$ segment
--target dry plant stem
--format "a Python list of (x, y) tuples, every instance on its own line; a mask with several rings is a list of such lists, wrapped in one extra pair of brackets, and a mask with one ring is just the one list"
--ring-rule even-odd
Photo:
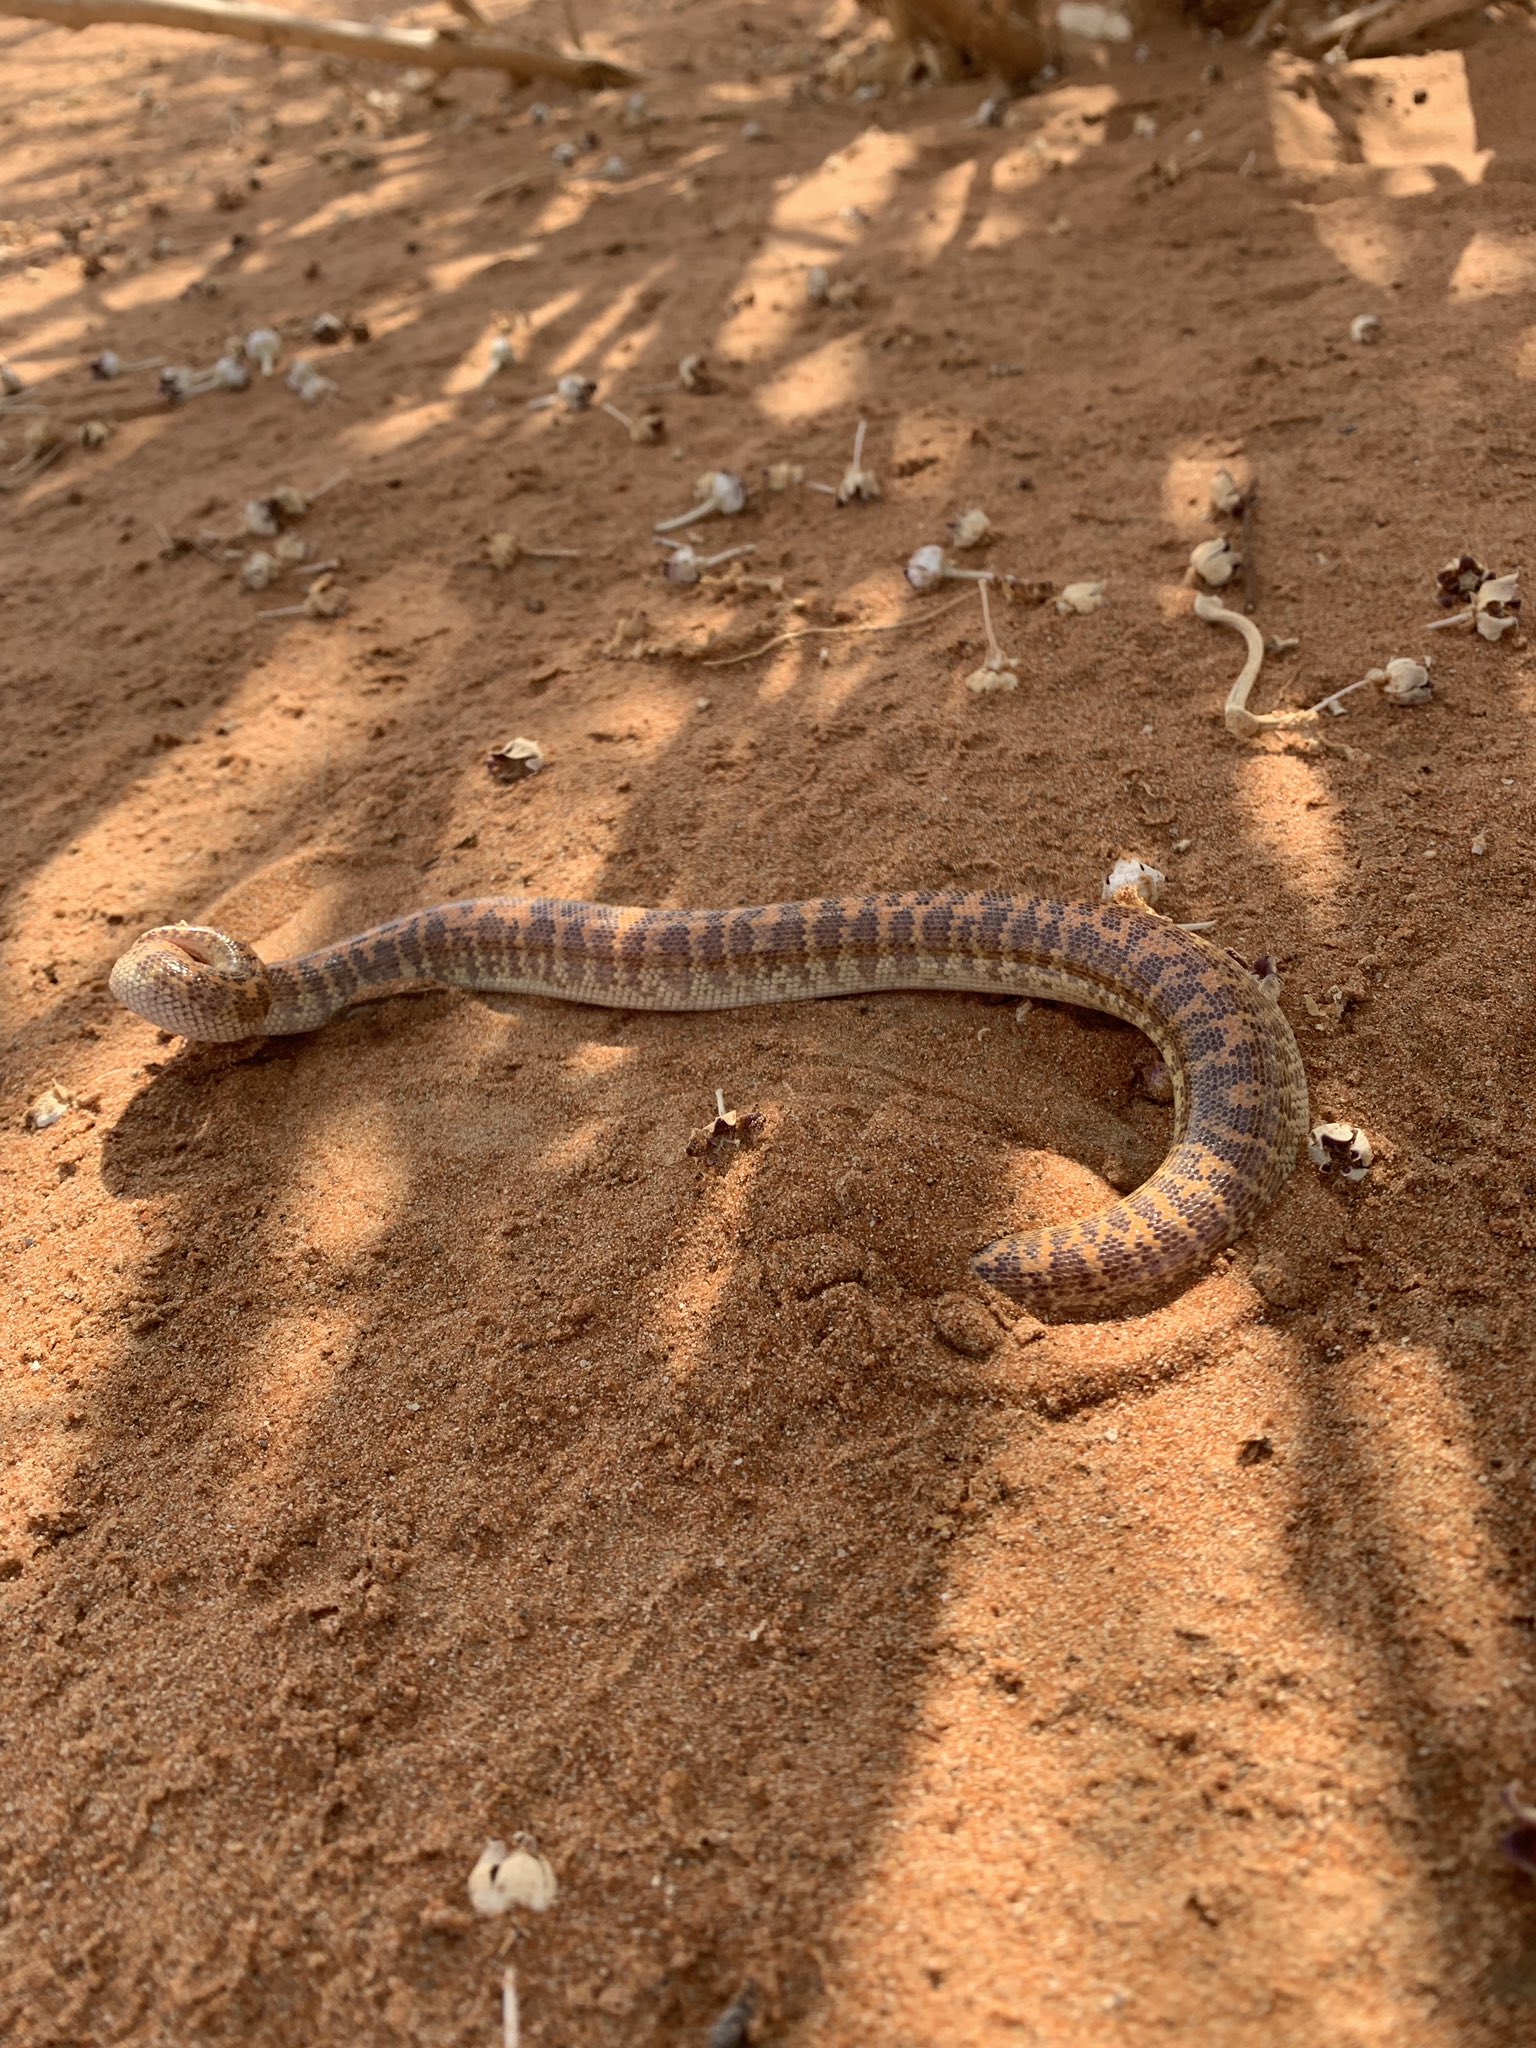
[(1258, 485), (1254, 479), (1244, 494), (1240, 517), (1240, 542), (1245, 610), (1251, 617), (1258, 608), (1259, 594), (1254, 547), (1254, 531), (1255, 509)]
[(355, 58), (402, 64), (445, 72), (462, 68), (487, 68), (520, 79), (548, 78), (587, 90), (633, 86), (640, 74), (600, 59), (566, 57), (492, 38), (441, 35), (434, 30), (380, 29), (345, 20), (326, 20), (291, 14), (243, 0), (0, 0), (0, 16), (34, 19), (75, 30), (103, 23), (146, 25), (229, 36), (274, 47), (307, 47)]
[(1303, 48), (1316, 52), (1347, 44), (1351, 56), (1370, 57), (1392, 53), (1428, 28), (1458, 17), (1482, 12), (1477, 0), (1369, 0), (1366, 4), (1302, 33), (1300, 40)]
[(988, 647), (988, 666), (1000, 671), (1006, 667), (1007, 659), (996, 637), (992, 622), (987, 585), (983, 580), (978, 586)]
[(1202, 594), (1196, 598), (1194, 608), (1197, 616), (1210, 623), (1228, 626), (1243, 635), (1248, 651), (1247, 660), (1229, 692), (1224, 708), (1224, 720), (1230, 732), (1241, 738), (1253, 738), (1269, 730), (1290, 729), (1315, 723), (1317, 714), (1315, 709), (1254, 714), (1247, 708), (1248, 697), (1261, 669), (1265, 652), (1263, 635), (1251, 619), (1227, 609), (1213, 596)]
[(22, 467), (21, 463), (14, 465), (11, 479), (0, 479), (0, 491), (7, 491), (23, 487), (33, 480), (62, 456), (68, 443), (61, 440), (50, 447), (22, 459), (27, 466), (25, 474), (17, 475), (13, 472)]
[(912, 630), (927, 624), (969, 600), (968, 596), (960, 596), (943, 603), (916, 617), (880, 625), (858, 625), (799, 628), (777, 635), (756, 648), (742, 654), (699, 662), (700, 668), (720, 668), (754, 660), (782, 645), (809, 637), (851, 635), (870, 635)]

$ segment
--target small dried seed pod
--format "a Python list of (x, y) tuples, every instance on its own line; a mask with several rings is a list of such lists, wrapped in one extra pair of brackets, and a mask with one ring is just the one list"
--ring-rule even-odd
[(1216, 471), (1211, 481), (1209, 496), (1212, 511), (1222, 517), (1236, 517), (1244, 510), (1245, 494), (1229, 470), (1223, 467)]
[(857, 426), (851, 460), (835, 491), (835, 502), (840, 506), (855, 502), (875, 502), (882, 496), (880, 482), (873, 472), (862, 467), (862, 453), (866, 435), (866, 422), (860, 420)]
[(683, 389), (694, 395), (706, 395), (718, 389), (716, 381), (710, 372), (706, 357), (699, 352), (683, 356), (678, 365), (678, 378)]
[(347, 324), (341, 317), (329, 312), (322, 312), (311, 321), (309, 331), (311, 339), (323, 345), (333, 345), (346, 338), (349, 330)]
[(494, 780), (505, 783), (517, 782), (531, 777), (541, 772), (545, 765), (545, 757), (538, 743), (519, 736), (487, 755), (486, 765)]
[(1518, 618), (1522, 603), (1518, 590), (1519, 570), (1506, 575), (1487, 577), (1477, 590), (1475, 601), (1475, 629), (1482, 638), (1495, 642), (1518, 629)]
[(665, 439), (665, 417), (659, 409), (650, 409), (636, 416), (629, 415), (610, 402), (602, 401), (599, 409), (615, 419), (627, 429), (631, 441), (636, 445), (657, 445)]
[(653, 531), (658, 534), (674, 531), (711, 515), (734, 516), (744, 510), (747, 495), (744, 480), (733, 472), (709, 471), (700, 476), (695, 483), (695, 504), (690, 510), (671, 519), (655, 524)]
[(1227, 538), (1220, 537), (1202, 542), (1193, 549), (1189, 558), (1189, 581), (1197, 580), (1212, 588), (1221, 588), (1230, 582), (1241, 566), (1241, 558)]
[(1350, 337), (1353, 343), (1370, 346), (1380, 340), (1383, 331), (1381, 319), (1373, 313), (1367, 313), (1356, 316), (1350, 323)]
[(831, 281), (829, 272), (826, 266), (818, 264), (812, 266), (807, 270), (805, 278), (805, 296), (812, 305), (825, 305), (828, 301)]
[(467, 1880), (469, 1896), (475, 1911), (485, 1918), (496, 1917), (519, 1905), (542, 1913), (555, 1899), (558, 1889), (552, 1869), (527, 1838), (519, 1837), (511, 1852), (502, 1841), (490, 1840)]
[(281, 338), (274, 328), (256, 328), (247, 334), (243, 344), (246, 355), (257, 363), (263, 376), (273, 375), (282, 350)]
[(906, 563), (904, 573), (910, 586), (920, 592), (930, 591), (946, 580), (969, 580), (988, 584), (999, 580), (992, 572), (957, 567), (949, 562), (942, 548), (932, 543), (915, 550)]
[(1490, 576), (1488, 569), (1476, 558), (1466, 553), (1448, 562), (1436, 573), (1437, 600), (1445, 609), (1458, 609), (1474, 596), (1480, 587)]
[(331, 379), (320, 372), (306, 358), (296, 358), (290, 368), (286, 381), (289, 388), (306, 404), (314, 405), (338, 394), (339, 386)]
[(985, 546), (996, 536), (987, 514), (977, 507), (961, 513), (950, 525), (952, 543), (957, 551), (969, 551)]
[(528, 401), (527, 409), (531, 411), (545, 410), (558, 406), (570, 414), (581, 413), (588, 409), (597, 387), (595, 381), (574, 373), (559, 377), (555, 391)]
[(1073, 614), (1087, 615), (1102, 607), (1105, 602), (1105, 583), (1102, 579), (1077, 582), (1065, 586), (1056, 599), (1056, 610), (1063, 615)]
[(111, 437), (112, 429), (107, 422), (97, 419), (83, 422), (78, 431), (78, 436), (81, 446), (87, 449), (95, 449), (104, 445)]
[(265, 590), (279, 572), (281, 565), (274, 554), (261, 550), (252, 552), (243, 562), (241, 570), (241, 581), (248, 590), (256, 591)]
[(500, 374), (514, 365), (516, 361), (514, 345), (506, 335), (497, 335), (490, 344), (488, 366), (479, 380), (479, 386), (483, 387), (491, 382)]
[(1158, 901), (1166, 882), (1165, 874), (1153, 866), (1138, 859), (1122, 858), (1116, 862), (1102, 886), (1101, 897), (1105, 903), (1113, 902), (1126, 895), (1138, 897), (1144, 904), (1153, 905)]
[(1337, 1121), (1315, 1124), (1308, 1135), (1307, 1158), (1325, 1173), (1336, 1173), (1346, 1182), (1357, 1183), (1365, 1178), (1372, 1163), (1373, 1154), (1370, 1140), (1362, 1128)]
[(696, 586), (705, 570), (756, 553), (756, 543), (748, 543), (702, 557), (687, 543), (679, 543), (658, 535), (658, 544), (672, 551), (662, 569), (667, 580), (684, 587)]
[(1389, 661), (1384, 668), (1370, 671), (1366, 679), (1374, 685), (1387, 702), (1400, 706), (1417, 705), (1429, 702), (1435, 691), (1427, 666), (1409, 659), (1397, 658)]
[(280, 530), (280, 521), (277, 507), (271, 498), (248, 500), (243, 513), (243, 525), (246, 532), (254, 537), (265, 538), (275, 536)]

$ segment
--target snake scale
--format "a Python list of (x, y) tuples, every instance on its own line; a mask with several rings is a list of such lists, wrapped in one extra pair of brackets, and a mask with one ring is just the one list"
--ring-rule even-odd
[(110, 988), (129, 1009), (169, 1032), (214, 1042), (312, 1030), (357, 999), (436, 984), (631, 1009), (696, 1011), (893, 990), (979, 991), (1073, 1003), (1112, 1014), (1140, 1028), (1159, 1050), (1174, 1086), (1174, 1144), (1155, 1174), (1134, 1193), (1083, 1219), (987, 1244), (971, 1261), (980, 1278), (1032, 1308), (1060, 1315), (1108, 1315), (1185, 1281), (1269, 1205), (1293, 1167), (1307, 1124), (1307, 1086), (1295, 1038), (1270, 989), (1233, 955), (1123, 898), (1102, 907), (989, 894), (914, 892), (718, 910), (662, 910), (543, 899), (482, 899), (419, 910), (289, 962), (264, 964), (249, 945), (213, 930), (179, 924), (146, 932), (114, 966)]

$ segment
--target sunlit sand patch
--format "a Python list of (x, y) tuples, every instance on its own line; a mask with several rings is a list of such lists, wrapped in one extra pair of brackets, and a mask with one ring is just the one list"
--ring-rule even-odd
[[(969, 423), (918, 409), (903, 411), (891, 432), (886, 474), (892, 474), (906, 465), (923, 464), (923, 491), (930, 496), (944, 496), (966, 463), (969, 451)], [(938, 534), (924, 537), (938, 540)]]
[(674, 265), (669, 258), (649, 265), (642, 274), (613, 295), (573, 338), (549, 355), (548, 368), (553, 377), (586, 370), (602, 348), (633, 316), (639, 303), (669, 275)]
[(864, 231), (853, 210), (872, 217), (887, 203), (902, 169), (916, 157), (912, 140), (871, 129), (784, 192), (774, 208), (765, 245), (745, 267), (732, 298), (736, 308), (715, 332), (714, 347), (721, 354), (756, 363), (781, 349), (805, 315), (804, 272), (813, 262), (830, 262), (859, 243)]
[[(1233, 465), (1235, 458), (1216, 451), (1224, 444), (1211, 440), (1189, 444), (1168, 457), (1161, 492), (1163, 518), (1176, 533), (1186, 538), (1210, 533), (1212, 526), (1210, 485), (1217, 468)], [(1160, 594), (1168, 599), (1163, 616), (1177, 616), (1188, 609), (1188, 598), (1177, 586), (1164, 586)]]
[(1387, 288), (1407, 276), (1411, 267), (1411, 253), (1407, 237), (1388, 212), (1386, 202), (1374, 197), (1345, 198), (1314, 205), (1299, 205), (1298, 210), (1309, 217), (1319, 241), (1343, 268), (1359, 281), (1377, 288)]
[(444, 261), (428, 266), (427, 277), (431, 291), (447, 294), (457, 292), (477, 276), (505, 262), (505, 253), (498, 248)]
[(1491, 231), (1475, 231), (1463, 251), (1450, 280), (1449, 296), (1454, 299), (1471, 299), (1527, 292), (1536, 286), (1536, 249), (1529, 238), (1520, 240)]
[(958, 234), (976, 177), (977, 165), (974, 159), (954, 165), (935, 179), (908, 244), (908, 253), (913, 260), (926, 265), (937, 260)]
[(612, 380), (647, 359), (661, 332), (660, 322), (652, 320), (617, 337), (602, 354), (597, 367)]
[(613, 1114), (595, 1114), (582, 1119), (572, 1115), (560, 1133), (534, 1155), (530, 1161), (530, 1171), (564, 1181), (573, 1180), (600, 1158), (600, 1147), (604, 1138), (615, 1130), (617, 1119)]
[[(1404, 1342), (1369, 1346), (1338, 1378), (1333, 1399), (1342, 1410), (1355, 1412), (1361, 1425), (1356, 1441), (1367, 1489), (1351, 1488), (1353, 1498), (1363, 1501), (1377, 1535), (1386, 1537), (1422, 1615), (1454, 1616), (1476, 1606), (1480, 1589), (1499, 1582), (1507, 1567), (1489, 1525), (1490, 1500), (1474, 1428), (1447, 1363), (1434, 1346)], [(1468, 1690), (1495, 1690), (1514, 1663), (1495, 1641), (1471, 1631), (1469, 1645), (1458, 1659), (1428, 1658), (1417, 1682), (1451, 1727), (1464, 1715)]]
[[(306, 625), (300, 632), (253, 645), (251, 667), (227, 700), (214, 702), (181, 746), (155, 754), (115, 801), (13, 887), (6, 908), (19, 957), (51, 957), (58, 943), (52, 911), (79, 891), (72, 863), (109, 879), (101, 885), (101, 906), (161, 921), (199, 916), (234, 868), (247, 872), (249, 820), (282, 819), (298, 803), (322, 800), (331, 777), (343, 780), (367, 751), (367, 725), (354, 696), (353, 656), (344, 640)], [(397, 600), (412, 606), (421, 625), (434, 618), (468, 636), (470, 624), (444, 584), (449, 571), (419, 567), (395, 573)], [(63, 998), (64, 988), (16, 988), (10, 999), (17, 1019), (38, 1017)], [(436, 664), (424, 666), (406, 700), (437, 688)], [(90, 939), (91, 948), (116, 943), (109, 932)], [(274, 630), (251, 621), (252, 636)], [(269, 827), (263, 822), (255, 837), (264, 844)], [(175, 834), (165, 828), (165, 816), (178, 820)]]
[(377, 1244), (406, 1212), (412, 1195), (412, 1176), (403, 1157), (397, 1119), (384, 1101), (350, 1095), (308, 1115), (302, 1157), (284, 1193), (285, 1238), (294, 1234), (329, 1257), (346, 1258)]
[(564, 232), (579, 225), (589, 210), (597, 194), (597, 188), (564, 188), (553, 194), (527, 229), (533, 237), (543, 238)]
[(1457, 171), (1468, 184), (1480, 184), (1494, 152), (1478, 148), (1476, 119), (1463, 52), (1450, 50), (1350, 64), (1350, 83), (1366, 95), (1354, 119), (1362, 157), (1367, 165), (1445, 165)]
[[(79, 288), (78, 267), (55, 261), (33, 276), (24, 268), (11, 274), (0, 289), (0, 313), (8, 320), (32, 320), (41, 308), (77, 299)], [(196, 262), (177, 266), (180, 274), (170, 293), (172, 297), (203, 273), (204, 264)], [(15, 360), (25, 361), (25, 355), (16, 355), (14, 342), (7, 342), (7, 353)]]
[(1326, 778), (1317, 762), (1294, 755), (1244, 748), (1234, 755), (1232, 794), (1246, 816), (1248, 830), (1264, 849), (1281, 886), (1294, 898), (1323, 913), (1345, 883), (1346, 850), (1335, 803)]
[(445, 399), (404, 407), (369, 420), (359, 421), (341, 430), (335, 437), (336, 446), (345, 453), (358, 457), (395, 452), (458, 420), (457, 408), (451, 400)]
[(853, 404), (867, 389), (870, 375), (864, 337), (856, 332), (835, 337), (792, 363), (756, 391), (755, 402), (760, 412), (780, 425), (796, 424)]
[(336, 1392), (341, 1369), (356, 1333), (353, 1323), (344, 1316), (318, 1321), (307, 1316), (289, 1315), (264, 1319), (254, 1331), (247, 1325), (233, 1331), (232, 1361), (239, 1359), (239, 1391), (230, 1408), (230, 1423), (259, 1441), (266, 1438), (259, 1465), (254, 1459), (236, 1482), (235, 1492), (264, 1495), (313, 1455), (312, 1418), (317, 1407)]
[(1282, 171), (1313, 174), (1343, 169), (1351, 161), (1349, 150), (1332, 116), (1303, 83), (1307, 68), (1286, 57), (1271, 58), (1265, 82), (1271, 137), (1278, 165)]
[(426, 189), (425, 173), (415, 168), (384, 176), (366, 191), (350, 189), (340, 193), (305, 217), (288, 225), (274, 239), (279, 246), (299, 242), (336, 229), (351, 226), (368, 217), (386, 215), (424, 196)]
[(856, 207), (872, 215), (887, 203), (899, 174), (916, 159), (917, 147), (911, 138), (871, 127), (831, 155), (784, 193), (773, 212), (772, 227), (787, 233), (833, 231), (837, 242), (857, 240), (859, 228), (841, 218), (844, 209)]
[(494, 321), (482, 326), (476, 339), (447, 374), (443, 388), (446, 397), (463, 399), (488, 386), (494, 394), (495, 377), (490, 375), (492, 368), (492, 346), (503, 338), (510, 342), (514, 359), (520, 364), (524, 358), (524, 346), (517, 334), (504, 337), (500, 323)]
[(533, 307), (517, 309), (516, 336), (520, 361), (529, 354), (527, 344), (564, 319), (580, 305), (586, 295), (580, 288), (558, 292)]
[[(1351, 63), (1348, 71), (1353, 104), (1337, 113), (1315, 95), (1308, 65), (1281, 53), (1271, 58), (1267, 70), (1267, 97), (1272, 136), (1280, 169), (1310, 174), (1390, 170), (1398, 175), (1404, 167), (1439, 165), (1454, 169), (1467, 184), (1480, 184), (1494, 152), (1477, 147), (1477, 131), (1464, 58), (1458, 50)], [(1391, 196), (1406, 196), (1396, 186)]]
[[(738, 1237), (749, 1217), (759, 1154), (744, 1148), (732, 1159), (727, 1170), (718, 1174), (703, 1166), (713, 1182), (709, 1198), (675, 1244), (649, 1302), (649, 1325), (669, 1348), (668, 1371), (675, 1386), (686, 1384), (709, 1358), (712, 1332), (721, 1307), (734, 1283), (739, 1256)], [(710, 1123), (714, 1103), (707, 1089), (701, 1088), (696, 1114), (688, 1111), (696, 1128)], [(734, 1100), (727, 1082), (723, 1084), (727, 1109), (738, 1110), (754, 1106)]]

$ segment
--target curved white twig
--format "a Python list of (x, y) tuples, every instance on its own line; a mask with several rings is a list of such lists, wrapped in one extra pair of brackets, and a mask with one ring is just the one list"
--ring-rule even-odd
[(1247, 648), (1247, 659), (1229, 692), (1223, 709), (1227, 729), (1240, 738), (1252, 738), (1268, 730), (1289, 729), (1316, 723), (1316, 709), (1296, 710), (1254, 714), (1247, 708), (1248, 698), (1262, 666), (1265, 650), (1262, 634), (1252, 620), (1223, 606), (1214, 596), (1202, 593), (1195, 598), (1194, 611), (1202, 620), (1231, 628), (1243, 635)]

